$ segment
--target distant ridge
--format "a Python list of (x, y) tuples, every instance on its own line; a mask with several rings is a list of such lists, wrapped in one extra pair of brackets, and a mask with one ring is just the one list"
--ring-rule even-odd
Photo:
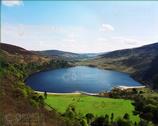
[(78, 55), (80, 54), (69, 52), (57, 50), (45, 50), (43, 51), (33, 51), (34, 53), (39, 54), (41, 55), (50, 57), (55, 56), (60, 57), (58, 56), (63, 57), (71, 57), (69, 58), (74, 57), (80, 56)]
[(88, 58), (93, 58), (99, 55), (101, 53), (96, 54), (98, 53), (84, 53), (82, 54), (69, 52), (65, 51), (55, 50), (46, 50), (42, 51), (32, 51), (35, 53), (39, 55), (50, 57), (57, 57), (65, 59), (72, 59), (70, 60), (79, 59), (88, 59), (86, 58), (90, 59)]

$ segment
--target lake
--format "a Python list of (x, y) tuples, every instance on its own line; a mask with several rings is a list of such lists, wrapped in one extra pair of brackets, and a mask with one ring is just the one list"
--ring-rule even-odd
[(122, 86), (138, 86), (142, 85), (140, 83), (136, 81), (127, 74), (110, 70), (104, 70), (96, 68), (85, 66), (75, 66), (77, 67), (64, 68), (60, 69), (52, 70), (36, 73), (32, 75), (26, 79), (26, 85), (28, 85), (34, 89), (35, 90), (40, 91), (44, 91), (56, 93), (68, 93), (78, 91), (80, 91), (92, 93), (96, 93), (104, 91), (108, 91), (112, 89), (113, 87)]

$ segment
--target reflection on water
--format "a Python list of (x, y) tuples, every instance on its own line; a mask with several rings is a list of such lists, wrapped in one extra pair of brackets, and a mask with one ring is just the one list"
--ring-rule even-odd
[(41, 91), (45, 91), (59, 93), (70, 92), (81, 91), (95, 93), (103, 91), (107, 91), (112, 89), (112, 88), (120, 85), (129, 86), (137, 86), (141, 85), (140, 83), (134, 80), (127, 74), (119, 72), (108, 70), (101, 70), (101, 69), (84, 66), (78, 66), (76, 67), (66, 68), (48, 71), (38, 73), (31, 76), (26, 80), (26, 84), (33, 88), (35, 90)]

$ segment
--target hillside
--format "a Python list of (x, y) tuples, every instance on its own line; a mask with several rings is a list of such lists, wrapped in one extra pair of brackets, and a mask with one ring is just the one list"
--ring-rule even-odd
[(13, 62), (13, 63), (17, 62), (15, 63), (21, 63), (25, 64), (33, 62), (37, 62), (41, 64), (42, 63), (50, 61), (50, 58), (47, 58), (36, 54), (23, 48), (16, 46), (8, 44), (2, 43), (0, 43), (0, 48), (1, 58), (6, 58), (4, 59), (11, 63)]
[(147, 70), (146, 71), (142, 79), (147, 82), (153, 84), (152, 87), (158, 89), (158, 56), (152, 60), (151, 64), (149, 69)]
[[(63, 61), (57, 61), (53, 59), (44, 58), (44, 57), (34, 54), (33, 53), (29, 51), (19, 47), (1, 43), (0, 46), (0, 81), (1, 79), (0, 88), (0, 125), (4, 125), (7, 126), (11, 125), (18, 126), (16, 125), (23, 126), (29, 125), (32, 126), (61, 126), (78, 125), (78, 122), (73, 122), (69, 120), (64, 117), (59, 113), (48, 106), (47, 105), (44, 101), (44, 99), (43, 94), (40, 95), (36, 93), (29, 87), (25, 85), (24, 80), (27, 76), (34, 72), (48, 68), (52, 68), (53, 69), (57, 67), (58, 68), (63, 67)], [(66, 65), (65, 61), (64, 63), (64, 67)]]
[(135, 73), (140, 72), (138, 73), (143, 75), (146, 70), (150, 68), (150, 65), (152, 61), (158, 54), (158, 43), (154, 43), (154, 44), (147, 45), (137, 48), (122, 50), (115, 51), (102, 55), (100, 55), (99, 59), (111, 60), (113, 61), (114, 59), (114, 64), (117, 65), (125, 66), (127, 69), (124, 70), (130, 73)]
[(27, 55), (35, 55), (35, 54), (23, 48), (17, 46), (4, 43), (0, 43), (0, 49), (1, 49), (9, 53), (14, 54)]
[(89, 65), (96, 66), (100, 68), (107, 69), (118, 70), (116, 71), (126, 72), (130, 74), (135, 78), (138, 80), (143, 81), (145, 84), (146, 80), (144, 79), (143, 79), (147, 71), (154, 64), (151, 64), (158, 54), (158, 43), (153, 43), (155, 44), (146, 45), (141, 47), (129, 49), (119, 50), (111, 52), (97, 56), (95, 59), (78, 62), (77, 65)]

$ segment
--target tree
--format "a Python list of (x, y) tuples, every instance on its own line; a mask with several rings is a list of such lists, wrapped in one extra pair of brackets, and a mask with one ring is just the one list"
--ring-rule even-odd
[(136, 88), (133, 88), (132, 90), (134, 94), (137, 94), (138, 93)]
[(123, 117), (123, 119), (129, 120), (130, 118), (129, 114), (127, 113), (125, 113)]
[(75, 106), (71, 105), (69, 105), (65, 113), (63, 114), (66, 116), (70, 118), (75, 118), (77, 114), (76, 111)]
[(40, 94), (39, 99), (39, 104), (42, 108), (44, 105), (44, 99)]
[(104, 126), (104, 117), (101, 116), (101, 117), (96, 118), (92, 123), (91, 125), (94, 126)]
[(139, 126), (148, 126), (148, 122), (142, 119), (141, 119), (139, 123)]
[(138, 113), (140, 117), (148, 122), (153, 121), (151, 122), (157, 125), (158, 123), (158, 98), (157, 96), (147, 97), (145, 98), (140, 96), (136, 98), (135, 101), (134, 105), (135, 107), (135, 112), (137, 115)]
[(81, 125), (84, 126), (88, 126), (87, 120), (86, 119), (82, 119), (81, 121)]
[(109, 115), (106, 114), (105, 117), (105, 125), (109, 125)]
[(95, 119), (91, 124), (93, 126), (108, 126), (108, 120), (109, 116), (106, 115), (105, 117), (101, 116)]
[(95, 116), (91, 113), (87, 113), (86, 116), (88, 124), (91, 123), (91, 122), (94, 117)]
[(125, 119), (119, 118), (117, 121), (117, 126), (132, 126), (130, 121), (129, 121)]
[(114, 119), (114, 113), (111, 113), (111, 119), (110, 117), (111, 121), (112, 123)]
[(44, 98), (47, 99), (47, 92), (45, 90), (44, 94)]

